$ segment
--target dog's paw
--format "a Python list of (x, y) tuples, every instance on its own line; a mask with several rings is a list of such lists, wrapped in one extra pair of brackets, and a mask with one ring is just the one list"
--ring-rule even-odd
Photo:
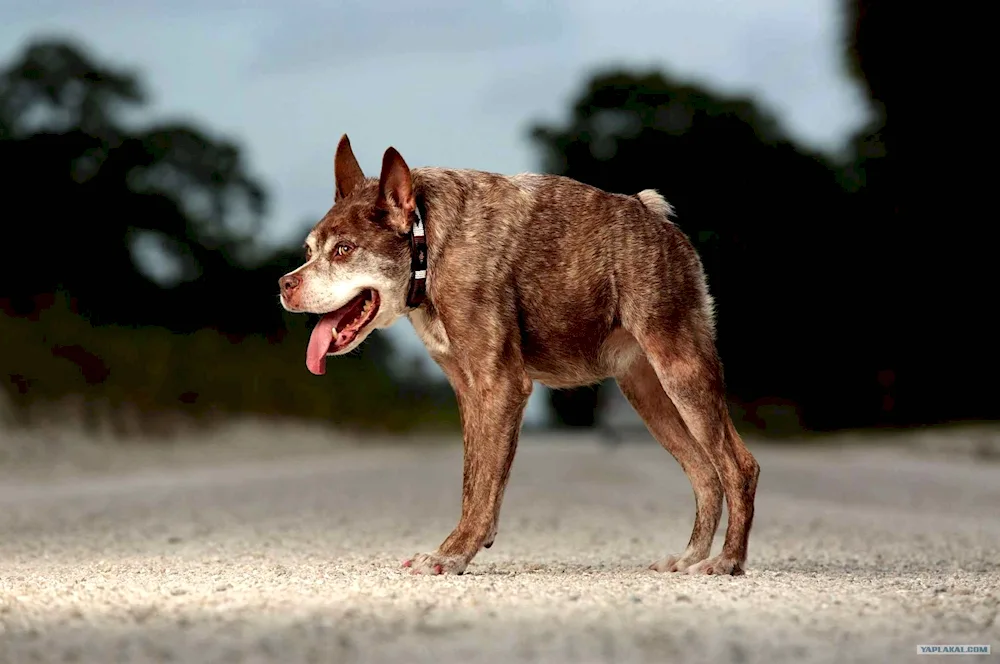
[(690, 566), (685, 570), (687, 574), (700, 575), (700, 574), (713, 575), (728, 575), (737, 576), (745, 574), (742, 563), (735, 559), (721, 555), (704, 560), (696, 564)]
[(460, 556), (447, 556), (435, 553), (416, 554), (412, 559), (406, 561), (401, 565), (413, 574), (420, 574), (435, 575), (450, 574), (461, 575), (465, 570), (469, 561)]
[(483, 547), (487, 549), (491, 548), (494, 542), (498, 531), (498, 525), (494, 524), (488, 536), (484, 542)]
[(659, 572), (683, 572), (692, 566), (704, 560), (707, 556), (700, 556), (686, 552), (682, 554), (669, 556), (650, 565), (648, 569)]

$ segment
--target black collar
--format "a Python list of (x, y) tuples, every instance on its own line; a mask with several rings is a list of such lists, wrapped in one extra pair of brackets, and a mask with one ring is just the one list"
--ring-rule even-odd
[(408, 307), (413, 308), (419, 307), (426, 298), (427, 250), (426, 233), (424, 219), (418, 204), (415, 208), (416, 219), (412, 225), (409, 236), (411, 251), (411, 276), (406, 303)]

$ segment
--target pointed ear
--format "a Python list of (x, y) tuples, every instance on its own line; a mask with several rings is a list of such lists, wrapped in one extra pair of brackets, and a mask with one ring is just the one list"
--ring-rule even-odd
[(344, 134), (338, 144), (335, 156), (335, 202), (347, 196), (364, 181), (365, 177), (353, 153), (348, 136)]
[(389, 213), (386, 221), (399, 232), (409, 232), (411, 224), (411, 215), (416, 207), (415, 198), (410, 170), (400, 154), (395, 148), (389, 147), (384, 154), (380, 179), (377, 206)]

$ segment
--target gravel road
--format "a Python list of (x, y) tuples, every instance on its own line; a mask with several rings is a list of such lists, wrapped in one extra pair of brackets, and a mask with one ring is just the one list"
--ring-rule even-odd
[(345, 446), (330, 452), (255, 460), (215, 454), (201, 463), (41, 478), (7, 472), (0, 481), (0, 662), (527, 662), (860, 662), (935, 661), (916, 654), (918, 644), (991, 644), (991, 656), (947, 658), (983, 662), (1000, 660), (1000, 463), (961, 457), (933, 457), (882, 445), (782, 447), (750, 443), (763, 468), (746, 577), (694, 577), (648, 572), (646, 565), (684, 546), (692, 525), (693, 501), (689, 485), (673, 459), (650, 440), (608, 449), (592, 442), (525, 438), (516, 460), (496, 544), (479, 555), (461, 577), (416, 577), (398, 568), (404, 557), (434, 548), (455, 524), (460, 504), (461, 449), (457, 444)]

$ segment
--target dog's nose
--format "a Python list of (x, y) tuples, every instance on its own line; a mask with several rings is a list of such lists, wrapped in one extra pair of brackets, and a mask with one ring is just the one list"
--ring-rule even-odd
[(299, 277), (292, 275), (286, 275), (279, 279), (279, 287), (282, 293), (288, 294), (298, 288), (301, 283), (301, 279)]

